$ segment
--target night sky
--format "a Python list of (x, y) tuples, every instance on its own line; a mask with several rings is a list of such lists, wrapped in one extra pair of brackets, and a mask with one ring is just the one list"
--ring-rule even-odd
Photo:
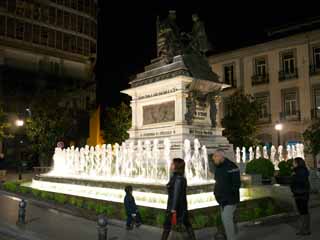
[(196, 12), (205, 23), (209, 39), (216, 50), (220, 51), (237, 48), (266, 40), (266, 32), (271, 28), (290, 23), (297, 23), (313, 17), (320, 16), (315, 5), (308, 4), (306, 0), (303, 7), (300, 1), (295, 7), (292, 0), (287, 7), (278, 6), (280, 1), (257, 1), (249, 6), (241, 5), (234, 5), (234, 1), (223, 1), (227, 4), (217, 4), (213, 0), (210, 5), (198, 0), (186, 5), (186, 1), (162, 0), (148, 0), (148, 4), (136, 0), (132, 1), (118, 1), (118, 6), (112, 1), (99, 0), (99, 24), (97, 77), (98, 89), (97, 101), (105, 107), (118, 105), (120, 101), (129, 101), (120, 91), (128, 87), (128, 83), (131, 76), (142, 71), (144, 66), (150, 62), (156, 55), (156, 16), (165, 17), (169, 9), (177, 10), (177, 22), (184, 31), (190, 31), (192, 23), (191, 18), (192, 13)]

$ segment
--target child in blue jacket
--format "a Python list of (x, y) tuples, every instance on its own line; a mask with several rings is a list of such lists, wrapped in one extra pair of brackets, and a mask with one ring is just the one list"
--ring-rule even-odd
[(135, 223), (136, 227), (140, 227), (141, 225), (141, 217), (138, 210), (135, 200), (132, 194), (133, 189), (132, 186), (128, 186), (124, 188), (126, 193), (124, 200), (124, 204), (127, 216), (127, 222), (126, 224), (127, 230), (132, 230), (133, 228), (133, 220)]

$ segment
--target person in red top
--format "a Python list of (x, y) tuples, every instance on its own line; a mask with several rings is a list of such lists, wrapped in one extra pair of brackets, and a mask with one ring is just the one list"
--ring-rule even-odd
[(174, 158), (171, 165), (171, 169), (173, 173), (167, 186), (168, 193), (167, 212), (165, 221), (164, 225), (164, 229), (161, 240), (167, 240), (169, 236), (171, 230), (172, 224), (182, 224), (185, 226), (190, 240), (196, 240), (195, 235), (191, 224), (189, 220), (187, 201), (187, 181), (184, 175), (185, 171), (185, 164), (184, 160), (179, 158)]

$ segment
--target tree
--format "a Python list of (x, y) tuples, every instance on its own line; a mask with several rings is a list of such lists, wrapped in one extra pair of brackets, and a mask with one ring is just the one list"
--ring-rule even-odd
[(0, 142), (1, 142), (6, 138), (10, 137), (10, 135), (8, 131), (10, 127), (10, 125), (7, 120), (6, 116), (3, 110), (1, 103), (0, 104)]
[(43, 95), (38, 97), (35, 102), (31, 105), (32, 113), (31, 117), (26, 120), (26, 135), (30, 142), (30, 146), (31, 150), (39, 156), (39, 161), (41, 166), (49, 166), (51, 162), (52, 158), (57, 142), (62, 141), (67, 141), (69, 135), (70, 129), (73, 129), (74, 125), (74, 112), (69, 109), (60, 105), (62, 98), (61, 96), (57, 96), (54, 94), (51, 95), (47, 93)]
[(108, 108), (106, 111), (106, 117), (104, 123), (103, 130), (104, 134), (104, 138), (107, 143), (112, 143), (110, 144), (118, 143), (120, 144), (127, 139), (128, 139), (129, 136), (127, 132), (131, 126), (131, 108), (126, 104), (122, 102), (119, 106), (115, 107)]
[[(303, 136), (307, 152), (313, 155), (314, 161), (316, 160), (316, 156), (320, 153), (320, 120), (318, 120), (312, 124), (307, 128), (303, 134)], [(316, 167), (316, 162), (315, 165)]]
[(258, 142), (256, 137), (257, 129), (257, 123), (259, 119), (260, 104), (250, 95), (245, 95), (238, 91), (231, 96), (227, 99), (226, 114), (222, 121), (222, 125), (225, 129), (223, 133), (233, 145), (241, 147), (243, 146), (248, 147), (256, 145)]

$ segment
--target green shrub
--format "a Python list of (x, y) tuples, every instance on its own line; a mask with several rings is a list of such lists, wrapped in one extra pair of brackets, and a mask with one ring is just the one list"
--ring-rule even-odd
[(141, 218), (145, 220), (145, 221), (149, 221), (153, 219), (154, 215), (153, 217), (152, 209), (144, 207), (140, 207), (139, 210), (139, 212), (141, 216)]
[(203, 228), (207, 226), (208, 226), (209, 221), (209, 217), (207, 215), (199, 214), (200, 215), (195, 215), (194, 220), (194, 224), (195, 228)]
[(260, 174), (264, 179), (273, 177), (274, 175), (275, 170), (274, 165), (270, 160), (262, 158), (258, 159), (255, 159), (249, 162), (248, 163), (246, 167), (246, 173), (249, 174)]
[(83, 199), (79, 198), (76, 198), (74, 205), (79, 208), (82, 208), (84, 204), (84, 203)]
[(214, 221), (214, 225), (218, 227), (223, 225), (222, 224), (221, 214), (220, 213), (216, 215), (215, 216)]
[(156, 218), (155, 222), (157, 226), (162, 226), (164, 223), (166, 216), (166, 214), (162, 212), (160, 212), (156, 217)]
[(293, 173), (293, 162), (291, 158), (290, 160), (286, 161), (281, 161), (278, 166), (279, 168), (279, 176), (285, 177), (287, 176), (291, 176)]
[(271, 203), (270, 202), (265, 210), (265, 214), (266, 216), (270, 216), (275, 214), (276, 210), (275, 206)]
[(43, 191), (40, 193), (40, 197), (45, 200), (50, 200), (54, 199), (54, 194), (49, 192)]
[(90, 200), (88, 200), (85, 205), (88, 210), (95, 210), (96, 208), (96, 203), (94, 201)]
[(64, 204), (66, 203), (68, 199), (67, 198), (64, 194), (56, 193), (55, 193), (53, 198), (56, 202), (60, 204)]
[(8, 191), (13, 192), (17, 192), (19, 185), (17, 182), (6, 182), (3, 184), (3, 188)]
[(77, 200), (77, 198), (73, 196), (72, 196), (68, 199), (68, 203), (71, 205), (74, 205), (75, 207)]
[(120, 218), (121, 220), (125, 220), (127, 218), (126, 211), (124, 207), (123, 206), (120, 210)]
[(27, 187), (21, 186), (19, 188), (19, 192), (23, 194), (26, 194), (31, 192), (31, 189)]
[(41, 193), (41, 191), (37, 189), (32, 189), (31, 192), (33, 195), (34, 196), (37, 198), (40, 197)]
[(254, 219), (260, 218), (263, 217), (264, 213), (263, 211), (265, 211), (261, 208), (258, 207), (253, 209), (254, 214), (252, 215), (254, 215)]

